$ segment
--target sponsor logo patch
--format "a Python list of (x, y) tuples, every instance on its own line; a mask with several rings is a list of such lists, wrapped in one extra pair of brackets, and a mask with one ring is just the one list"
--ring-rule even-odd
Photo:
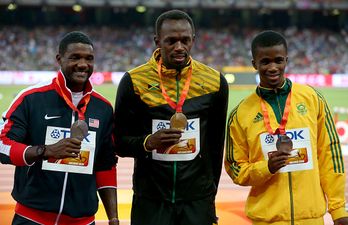
[(259, 111), (253, 120), (253, 123), (256, 123), (263, 120), (263, 116)]
[(304, 115), (308, 112), (307, 111), (306, 107), (304, 103), (298, 103), (297, 105), (296, 103), (297, 112), (302, 115)]

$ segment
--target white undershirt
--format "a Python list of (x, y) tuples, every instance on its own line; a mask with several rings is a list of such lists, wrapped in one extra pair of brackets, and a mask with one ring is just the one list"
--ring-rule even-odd
[(72, 100), (73, 104), (77, 107), (78, 103), (79, 103), (83, 96), (83, 91), (81, 92), (72, 92)]

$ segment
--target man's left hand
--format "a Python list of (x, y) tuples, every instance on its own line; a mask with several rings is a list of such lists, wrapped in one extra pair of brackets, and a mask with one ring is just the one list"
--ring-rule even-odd
[(348, 225), (348, 217), (344, 217), (334, 220), (334, 225)]

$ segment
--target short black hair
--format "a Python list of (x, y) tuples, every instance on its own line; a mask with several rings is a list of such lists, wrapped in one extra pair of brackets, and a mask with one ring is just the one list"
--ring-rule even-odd
[(267, 30), (257, 34), (252, 41), (251, 48), (253, 59), (255, 55), (257, 47), (270, 47), (278, 45), (283, 45), (285, 48), (287, 53), (287, 43), (283, 35), (275, 31), (271, 30)]
[(155, 26), (155, 31), (157, 36), (161, 35), (160, 34), (160, 30), (162, 25), (165, 20), (185, 20), (189, 22), (191, 26), (193, 35), (195, 34), (195, 30), (192, 18), (185, 12), (180, 10), (174, 9), (175, 10), (170, 10), (163, 13), (157, 18)]
[(73, 31), (68, 33), (61, 39), (61, 40), (59, 44), (59, 54), (61, 54), (63, 55), (66, 51), (69, 44), (76, 43), (81, 43), (91, 45), (93, 48), (93, 44), (91, 40), (88, 35), (80, 31)]

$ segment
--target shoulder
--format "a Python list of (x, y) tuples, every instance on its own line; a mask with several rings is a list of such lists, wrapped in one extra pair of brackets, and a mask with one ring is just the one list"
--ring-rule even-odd
[(134, 79), (136, 79), (139, 77), (145, 76), (143, 75), (149, 73), (149, 71), (151, 71), (155, 72), (154, 68), (148, 63), (144, 63), (146, 64), (143, 64), (130, 70), (127, 72), (133, 80)]
[(219, 77), (220, 73), (220, 72), (211, 67), (196, 60), (192, 60), (193, 66), (193, 72), (198, 72), (207, 75), (211, 76), (215, 76)]
[(227, 82), (223, 75), (218, 71), (202, 63), (195, 60), (192, 60), (192, 85), (194, 86), (196, 85), (204, 88), (207, 93), (218, 92), (220, 89), (220, 85), (223, 85), (223, 88), (227, 88)]
[(260, 99), (258, 96), (255, 91), (253, 93), (241, 100), (237, 106), (232, 109), (230, 115), (230, 119), (234, 117), (237, 118), (237, 117), (246, 118), (251, 115), (252, 117), (254, 112), (256, 113), (260, 111), (260, 106), (259, 101), (260, 103)]
[(292, 85), (292, 90), (297, 92), (301, 92), (301, 91), (303, 92), (315, 94), (316, 90), (316, 89), (311, 86), (303, 84), (301, 84), (293, 82)]
[(39, 104), (40, 100), (37, 100), (37, 94), (40, 94), (45, 93), (52, 90), (56, 90), (51, 79), (50, 81), (48, 81), (42, 82), (32, 86), (30, 86), (20, 91), (13, 100), (8, 109), (3, 113), (3, 117), (5, 117), (8, 113), (12, 113), (14, 111), (27, 99), (30, 101), (30, 105), (34, 105), (31, 103)]
[(102, 102), (111, 107), (112, 107), (112, 105), (104, 96), (93, 89), (92, 94), (91, 92), (91, 96), (92, 96), (98, 100)]
[(297, 83), (293, 83), (292, 86), (292, 95), (296, 98), (313, 99), (319, 98), (323, 98), (322, 94), (315, 88), (311, 86)]

